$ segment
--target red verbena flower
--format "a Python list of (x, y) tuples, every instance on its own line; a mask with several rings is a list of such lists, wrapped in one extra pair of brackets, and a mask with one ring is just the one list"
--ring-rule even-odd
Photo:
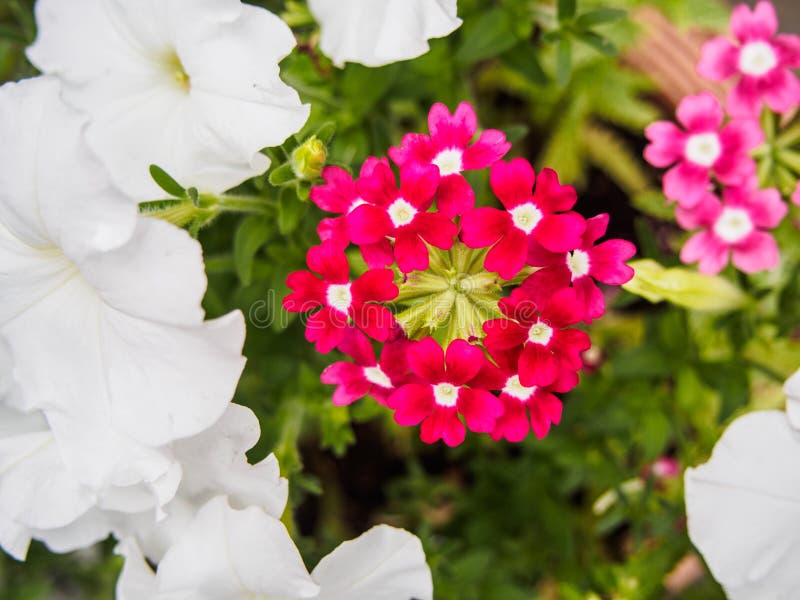
[(286, 285), (294, 291), (283, 300), (283, 307), (290, 312), (306, 312), (320, 308), (308, 317), (306, 329), (306, 340), (316, 343), (316, 349), (321, 353), (327, 353), (344, 340), (346, 329), (351, 321), (369, 336), (379, 341), (386, 341), (396, 321), (388, 308), (376, 303), (389, 301), (397, 297), (399, 291), (394, 282), (394, 273), (387, 269), (376, 269), (368, 271), (351, 283), (349, 276), (349, 264), (343, 251), (331, 240), (309, 249), (306, 262), (311, 271), (297, 271), (289, 274)]
[[(452, 245), (459, 227), (443, 214), (427, 211), (432, 206), (439, 179), (437, 168), (429, 166), (409, 165), (401, 170), (401, 183), (398, 189), (392, 169), (383, 164), (377, 164), (370, 177), (359, 180), (358, 186), (361, 196), (367, 203), (358, 207), (349, 215), (348, 220), (352, 241), (359, 245), (383, 244), (391, 248), (389, 239), (393, 239), (393, 256), (400, 270), (407, 273), (416, 270), (424, 270), (428, 267), (429, 257), (426, 242), (438, 248), (449, 249)], [(389, 262), (376, 263), (366, 260), (371, 267), (386, 266), (391, 263), (391, 253)]]
[(347, 405), (369, 394), (381, 404), (385, 404), (390, 394), (407, 380), (408, 363), (406, 354), (410, 343), (407, 339), (399, 339), (386, 343), (381, 352), (380, 360), (376, 360), (373, 348), (366, 336), (356, 329), (350, 328), (337, 348), (351, 357), (353, 362), (342, 361), (334, 363), (326, 368), (321, 375), (321, 382), (338, 386), (333, 395), (333, 403), (338, 406)]
[[(419, 381), (403, 385), (388, 398), (388, 406), (395, 411), (394, 418), (399, 425), (416, 425), (421, 423), (421, 439), (427, 443), (432, 443), (441, 439), (449, 446), (456, 446), (463, 442), (467, 428), (475, 432), (490, 432), (494, 428), (496, 420), (502, 413), (502, 404), (491, 392), (470, 385), (487, 365), (483, 350), (459, 338), (449, 344), (446, 351), (430, 336), (413, 344), (408, 352), (411, 371)], [(460, 417), (464, 417), (465, 426)]]
[(569, 252), (555, 253), (548, 251), (535, 241), (531, 242), (528, 251), (527, 264), (539, 268), (525, 279), (520, 288), (545, 299), (565, 287), (574, 287), (579, 301), (583, 308), (583, 320), (589, 323), (605, 314), (605, 302), (603, 294), (596, 284), (596, 281), (612, 285), (621, 285), (629, 281), (634, 275), (633, 269), (624, 263), (636, 254), (636, 246), (625, 240), (613, 239), (597, 244), (597, 240), (605, 235), (609, 220), (609, 214), (601, 214), (586, 220), (586, 229), (577, 248)]
[(452, 116), (444, 104), (434, 104), (429, 113), (428, 120), (430, 136), (417, 133), (405, 134), (401, 146), (389, 148), (389, 155), (400, 168), (412, 164), (437, 166), (441, 178), (438, 191), (437, 209), (449, 217), (463, 213), (473, 207), (475, 199), (473, 189), (460, 173), (466, 170), (482, 169), (490, 166), (505, 155), (512, 146), (501, 131), (491, 129), (483, 131), (476, 143), (469, 145), (477, 130), (477, 117), (470, 103), (461, 102)]
[(508, 162), (497, 162), (492, 165), (490, 179), (492, 189), (504, 206), (505, 210), (488, 207), (479, 208), (464, 214), (461, 223), (461, 239), (469, 248), (483, 248), (491, 246), (484, 263), (487, 270), (496, 272), (506, 280), (514, 279), (525, 263), (529, 241), (534, 240), (549, 250), (556, 252), (571, 250), (578, 246), (585, 227), (584, 219), (577, 213), (570, 211), (578, 199), (573, 188), (559, 184), (557, 174), (549, 169), (544, 169), (537, 177), (529, 162), (519, 157)]
[(578, 371), (582, 366), (581, 353), (591, 346), (588, 335), (583, 331), (568, 327), (579, 322), (583, 316), (583, 308), (573, 288), (562, 288), (537, 306), (536, 297), (517, 287), (510, 296), (500, 301), (499, 308), (507, 318), (490, 320), (484, 323), (485, 338), (483, 343), (492, 352), (509, 350), (522, 347), (519, 357), (518, 368), (520, 381), (523, 386), (550, 386), (556, 382), (563, 371)]

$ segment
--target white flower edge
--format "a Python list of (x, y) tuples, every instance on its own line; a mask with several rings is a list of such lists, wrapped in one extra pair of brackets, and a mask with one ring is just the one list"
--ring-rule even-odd
[(787, 397), (786, 404), (786, 409), (787, 415), (791, 424), (795, 429), (800, 430), (800, 368), (785, 383), (783, 389)]
[(432, 598), (431, 577), (420, 541), (410, 533), (384, 525), (375, 527), (356, 539), (342, 544), (320, 562), (313, 574), (309, 575), (294, 544), (280, 521), (254, 507), (238, 510), (231, 508), (226, 498), (221, 496), (211, 500), (201, 509), (184, 535), (166, 554), (154, 574), (144, 563), (142, 554), (133, 540), (123, 540), (116, 550), (127, 558), (117, 586), (117, 600), (164, 600), (176, 598), (243, 600), (257, 594), (295, 599), (340, 600), (393, 600), (412, 598), (427, 600)]
[(768, 598), (772, 600), (795, 598), (798, 582), (797, 564), (800, 559), (800, 439), (783, 411), (757, 411), (738, 418), (731, 423), (717, 443), (708, 462), (698, 467), (687, 469), (685, 476), (686, 506), (690, 539), (704, 557), (712, 573), (732, 599)]
[(298, 94), (280, 79), (278, 63), (294, 49), (295, 39), (288, 26), (270, 11), (234, 0), (148, 0), (131, 4), (117, 0), (81, 0), (68, 5), (60, 0), (39, 0), (36, 4), (37, 38), (26, 54), (41, 71), (61, 79), (65, 100), (92, 117), (86, 136), (111, 173), (117, 184), (138, 202), (163, 197), (165, 193), (150, 179), (149, 165), (158, 164), (184, 186), (218, 194), (266, 171), (270, 161), (260, 150), (278, 145), (302, 128), (310, 113), (310, 106), (301, 104)]
[(309, 0), (308, 6), (321, 28), (320, 45), (322, 52), (329, 56), (337, 67), (343, 68), (346, 62), (358, 63), (371, 67), (376, 67), (421, 56), (429, 51), (428, 39), (447, 36), (460, 26), (462, 21), (457, 16), (457, 0)]

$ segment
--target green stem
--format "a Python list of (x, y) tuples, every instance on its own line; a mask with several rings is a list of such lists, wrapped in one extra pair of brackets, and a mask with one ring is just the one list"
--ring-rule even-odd
[(269, 199), (260, 196), (250, 195), (223, 195), (216, 197), (212, 197), (223, 212), (236, 212), (252, 214), (272, 214), (275, 208)]

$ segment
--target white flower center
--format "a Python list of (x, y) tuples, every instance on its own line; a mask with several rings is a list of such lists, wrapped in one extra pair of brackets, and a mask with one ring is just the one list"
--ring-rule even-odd
[(525, 203), (513, 208), (508, 212), (511, 214), (514, 226), (521, 230), (527, 235), (533, 231), (541, 220), (543, 216), (542, 212), (532, 203)]
[(459, 388), (448, 383), (441, 383), (433, 386), (434, 398), (436, 404), (446, 407), (452, 407), (456, 405), (458, 397)]
[(346, 313), (350, 307), (352, 300), (352, 295), (349, 282), (348, 284), (330, 284), (327, 289), (327, 304), (331, 307), (341, 312)]
[(746, 44), (741, 48), (739, 56), (739, 67), (740, 71), (747, 75), (754, 76), (763, 76), (777, 66), (777, 58), (770, 44), (763, 41), (755, 41)]
[(509, 395), (514, 398), (523, 402), (527, 401), (532, 395), (536, 391), (536, 387), (529, 387), (523, 386), (520, 382), (518, 375), (514, 375), (508, 379), (502, 391), (504, 393)]
[(177, 53), (174, 50), (166, 56), (164, 63), (168, 73), (181, 91), (188, 92), (191, 86), (191, 80), (184, 67)]
[(575, 250), (567, 253), (566, 262), (572, 276), (572, 281), (587, 275), (590, 270), (590, 263), (589, 256), (585, 251), (579, 250)]
[(393, 386), (390, 379), (379, 366), (374, 366), (370, 367), (363, 367), (364, 378), (371, 383), (390, 390)]
[(754, 227), (749, 214), (745, 210), (725, 207), (715, 223), (713, 229), (715, 234), (727, 243), (735, 243), (740, 241), (746, 237), (753, 231)]
[(398, 198), (389, 206), (388, 213), (395, 228), (407, 225), (412, 222), (418, 211), (409, 203), (402, 198)]
[(685, 155), (687, 159), (694, 163), (704, 167), (708, 167), (712, 166), (720, 155), (722, 148), (718, 137), (716, 133), (704, 133), (690, 136), (686, 143), (685, 150)]
[(355, 210), (357, 208), (362, 205), (367, 204), (367, 202), (362, 199), (363, 198), (358, 197), (351, 203), (347, 211), (347, 214), (349, 214)]
[(528, 334), (528, 341), (535, 344), (546, 346), (553, 336), (553, 328), (542, 322), (538, 322), (531, 327)]
[(458, 173), (463, 169), (462, 160), (462, 150), (455, 148), (449, 148), (438, 153), (432, 161), (432, 163), (438, 167), (441, 177)]

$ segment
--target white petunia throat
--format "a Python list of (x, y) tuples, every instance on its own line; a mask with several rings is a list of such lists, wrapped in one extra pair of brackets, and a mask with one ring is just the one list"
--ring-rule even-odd
[(528, 333), (528, 342), (536, 344), (546, 346), (550, 341), (553, 335), (553, 328), (542, 322), (538, 322), (531, 327)]
[(350, 284), (332, 284), (328, 286), (326, 296), (327, 304), (336, 310), (343, 313), (347, 313), (352, 303), (352, 294)]
[(181, 61), (175, 49), (167, 54), (166, 58), (163, 62), (169, 76), (181, 91), (188, 93), (191, 88), (191, 79)]
[(746, 44), (741, 48), (739, 56), (739, 68), (741, 72), (747, 75), (758, 77), (763, 76), (776, 67), (778, 62), (774, 51), (770, 44), (763, 41), (755, 41)]
[(590, 261), (589, 256), (585, 251), (576, 249), (576, 250), (567, 253), (566, 262), (573, 281), (587, 275), (590, 271)]
[(507, 380), (502, 392), (522, 402), (527, 401), (533, 394), (536, 390), (536, 387), (528, 387), (521, 384), (518, 375), (513, 375)]
[(709, 167), (713, 165), (719, 157), (722, 151), (720, 140), (716, 133), (704, 133), (690, 136), (686, 143), (685, 150), (685, 155), (687, 159), (696, 164), (705, 167)]

